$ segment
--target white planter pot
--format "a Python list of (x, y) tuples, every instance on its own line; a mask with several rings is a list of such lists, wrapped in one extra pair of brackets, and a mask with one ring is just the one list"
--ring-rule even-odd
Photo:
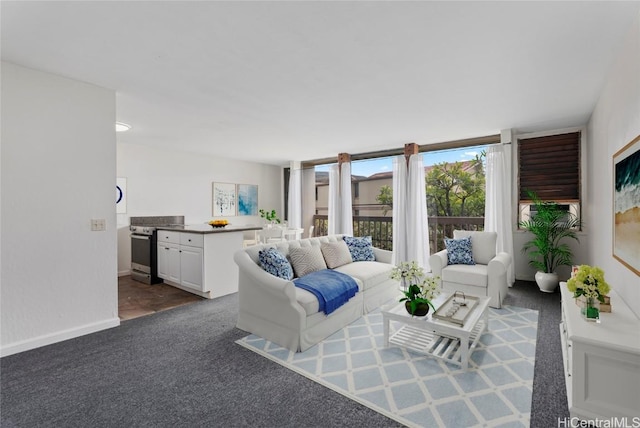
[(539, 287), (540, 291), (548, 293), (553, 293), (558, 285), (559, 282), (557, 273), (547, 273), (539, 271), (535, 274), (535, 280)]

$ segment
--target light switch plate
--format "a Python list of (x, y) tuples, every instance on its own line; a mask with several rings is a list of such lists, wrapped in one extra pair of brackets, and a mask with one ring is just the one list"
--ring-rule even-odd
[(91, 230), (94, 231), (105, 231), (106, 229), (106, 220), (104, 219), (91, 219)]

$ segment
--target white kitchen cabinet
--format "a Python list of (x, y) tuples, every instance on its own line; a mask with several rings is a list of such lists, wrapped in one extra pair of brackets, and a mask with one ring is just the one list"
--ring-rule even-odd
[(600, 313), (600, 323), (591, 322), (583, 318), (572, 294), (567, 288), (565, 283), (561, 281), (562, 307), (562, 320), (560, 328), (568, 405), (571, 416), (587, 421), (602, 420), (614, 418), (626, 418), (631, 423), (633, 417), (637, 417), (640, 406), (640, 321), (613, 289), (610, 293), (612, 313)]
[(180, 233), (175, 231), (171, 231), (161, 230), (157, 232), (157, 242), (169, 243), (176, 244), (180, 244)]
[(184, 231), (165, 230), (159, 229), (158, 234), (158, 276), (168, 284), (203, 297), (211, 299), (233, 293), (238, 291), (238, 268), (233, 259), (234, 253), (243, 248), (243, 230), (234, 230), (214, 231), (208, 226), (199, 233), (194, 233), (198, 228), (190, 232), (187, 226)]
[(157, 255), (158, 277), (179, 283), (181, 275), (180, 250), (179, 245), (165, 242), (159, 242), (157, 245)]
[(203, 248), (184, 246), (180, 246), (180, 263), (181, 275), (180, 284), (203, 292)]
[[(200, 291), (203, 291), (203, 285), (202, 281), (203, 275), (203, 242), (202, 237), (194, 234), (187, 234), (179, 232), (162, 230), (158, 232), (158, 253), (157, 251), (158, 276), (171, 285), (177, 285)], [(182, 245), (182, 242), (190, 245)], [(200, 245), (198, 247), (191, 245)]]
[(175, 280), (180, 278), (179, 264), (179, 237), (178, 233), (169, 231), (159, 231), (157, 237), (157, 261), (158, 277), (167, 280)]
[(186, 246), (203, 248), (204, 244), (204, 235), (202, 234), (188, 233), (179, 233), (179, 244)]
[(163, 279), (168, 279), (168, 252), (165, 244), (158, 242), (157, 245), (157, 276)]

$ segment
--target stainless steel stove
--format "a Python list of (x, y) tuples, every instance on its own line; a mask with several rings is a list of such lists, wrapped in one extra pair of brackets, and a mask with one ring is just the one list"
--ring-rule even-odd
[(131, 257), (131, 275), (134, 280), (148, 284), (162, 283), (162, 279), (157, 276), (157, 227), (184, 227), (184, 216), (150, 216), (148, 217), (130, 217)]

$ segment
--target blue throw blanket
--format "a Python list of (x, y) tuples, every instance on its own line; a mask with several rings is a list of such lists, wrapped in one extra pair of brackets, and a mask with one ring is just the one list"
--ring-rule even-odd
[(295, 286), (302, 288), (314, 294), (317, 298), (319, 302), (319, 309), (328, 315), (344, 304), (358, 292), (358, 286), (354, 279), (347, 275), (330, 269), (322, 269), (324, 270), (315, 271), (293, 281)]

